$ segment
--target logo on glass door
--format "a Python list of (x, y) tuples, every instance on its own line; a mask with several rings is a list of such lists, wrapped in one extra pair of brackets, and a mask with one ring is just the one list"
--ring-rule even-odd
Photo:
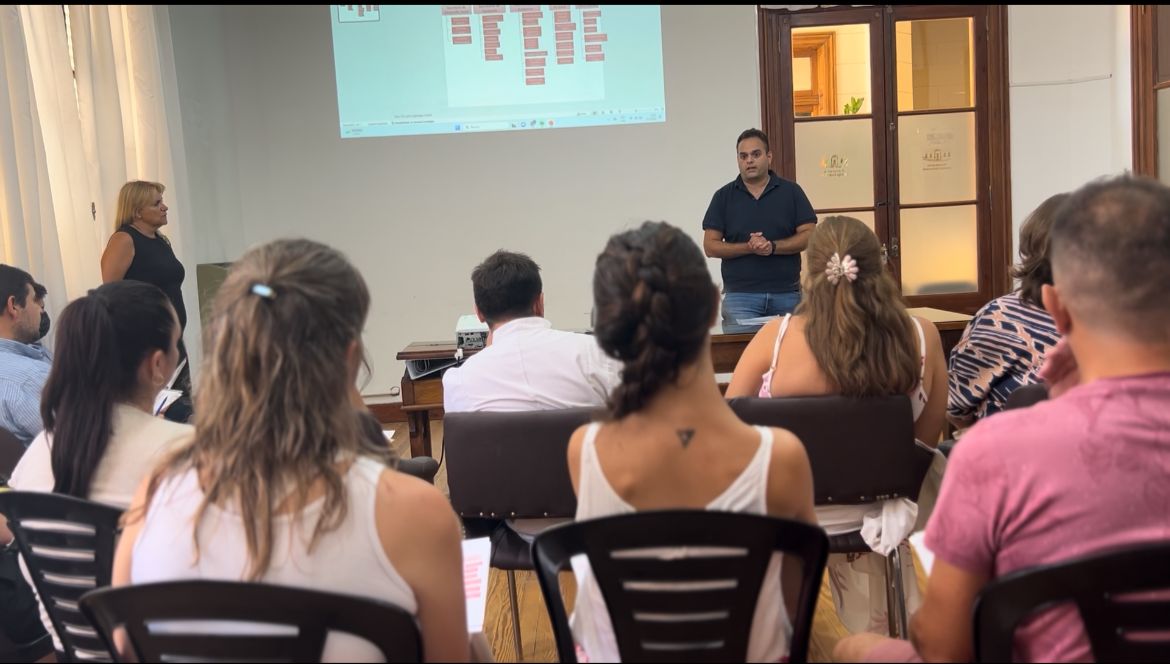
[(952, 169), (952, 148), (955, 144), (955, 133), (947, 131), (935, 131), (926, 133), (926, 148), (922, 154), (922, 171), (943, 171)]
[(847, 174), (848, 158), (842, 155), (832, 154), (833, 155), (823, 156), (820, 160), (820, 165), (823, 177), (845, 177)]

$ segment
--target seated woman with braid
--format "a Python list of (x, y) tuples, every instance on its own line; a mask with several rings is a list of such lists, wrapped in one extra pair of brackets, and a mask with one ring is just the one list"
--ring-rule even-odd
[[(710, 278), (702, 251), (685, 233), (667, 224), (646, 222), (640, 228), (613, 236), (597, 260), (594, 278), (595, 334), (604, 353), (622, 362), (621, 382), (611, 396), (612, 420), (583, 426), (572, 435), (568, 451), (569, 472), (578, 498), (576, 518), (580, 520), (647, 510), (699, 509), (760, 514), (814, 523), (812, 481), (807, 455), (798, 439), (784, 430), (749, 426), (739, 421), (718, 390), (711, 358), (709, 332), (719, 316), (719, 291)], [(579, 588), (572, 624), (576, 642), (589, 661), (618, 661), (619, 651), (601, 593), (586, 561), (573, 561)], [(788, 654), (790, 624), (780, 601), (758, 602), (747, 652), (749, 661), (778, 661)], [(761, 597), (778, 597), (780, 590), (779, 556), (774, 556), (765, 577)]]
[[(804, 284), (804, 298), (795, 313), (764, 325), (744, 351), (726, 393), (727, 397), (776, 397), (838, 395), (857, 397), (908, 395), (912, 404), (915, 438), (931, 447), (937, 447), (944, 420), (948, 390), (945, 360), (936, 326), (907, 312), (897, 286), (883, 264), (878, 237), (858, 219), (834, 215), (823, 220), (812, 233), (808, 248), (809, 271)], [(818, 521), (831, 536), (861, 530), (869, 546), (884, 555), (900, 544), (931, 507), (944, 464), (940, 453), (917, 505), (901, 498), (867, 505), (820, 506), (816, 510)], [(877, 556), (866, 555), (850, 566), (843, 554), (830, 556), (828, 571), (839, 614), (850, 632), (887, 630), (884, 595), (884, 570)], [(906, 570), (908, 607), (916, 606), (918, 596), (912, 569)], [(861, 529), (867, 521), (878, 527)]]

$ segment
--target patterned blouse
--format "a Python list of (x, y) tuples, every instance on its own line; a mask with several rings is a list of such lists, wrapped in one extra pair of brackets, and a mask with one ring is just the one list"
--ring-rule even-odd
[(948, 365), (949, 380), (948, 419), (959, 428), (973, 424), (976, 420), (998, 412), (1002, 409), (1008, 395), (1018, 387), (1038, 382), (1037, 374), (1047, 353), (1058, 342), (1059, 336), (1051, 317), (1044, 310), (1022, 301), (1016, 292), (994, 299), (978, 311), (966, 329), (962, 338), (951, 352)]

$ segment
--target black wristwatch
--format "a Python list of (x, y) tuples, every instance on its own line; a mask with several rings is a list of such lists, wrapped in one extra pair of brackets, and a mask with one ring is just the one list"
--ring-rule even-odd
[(775, 254), (777, 249), (775, 241), (770, 241), (771, 252), (770, 252), (769, 256), (771, 256)]

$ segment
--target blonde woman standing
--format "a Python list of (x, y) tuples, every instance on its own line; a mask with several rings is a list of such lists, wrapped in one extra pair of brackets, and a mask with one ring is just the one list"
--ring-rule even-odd
[[(168, 207), (163, 200), (165, 187), (162, 183), (143, 181), (130, 181), (123, 185), (119, 193), (115, 215), (114, 231), (101, 258), (102, 282), (109, 283), (125, 279), (145, 282), (156, 286), (166, 294), (177, 314), (180, 326), (180, 350), (181, 362), (187, 360), (187, 352), (181, 336), (188, 320), (181, 288), (185, 277), (185, 269), (177, 258), (169, 241), (161, 231), (162, 227), (168, 224)], [(167, 419), (184, 422), (190, 417), (190, 369), (185, 363), (173, 387), (184, 392), (185, 397), (166, 412)]]

